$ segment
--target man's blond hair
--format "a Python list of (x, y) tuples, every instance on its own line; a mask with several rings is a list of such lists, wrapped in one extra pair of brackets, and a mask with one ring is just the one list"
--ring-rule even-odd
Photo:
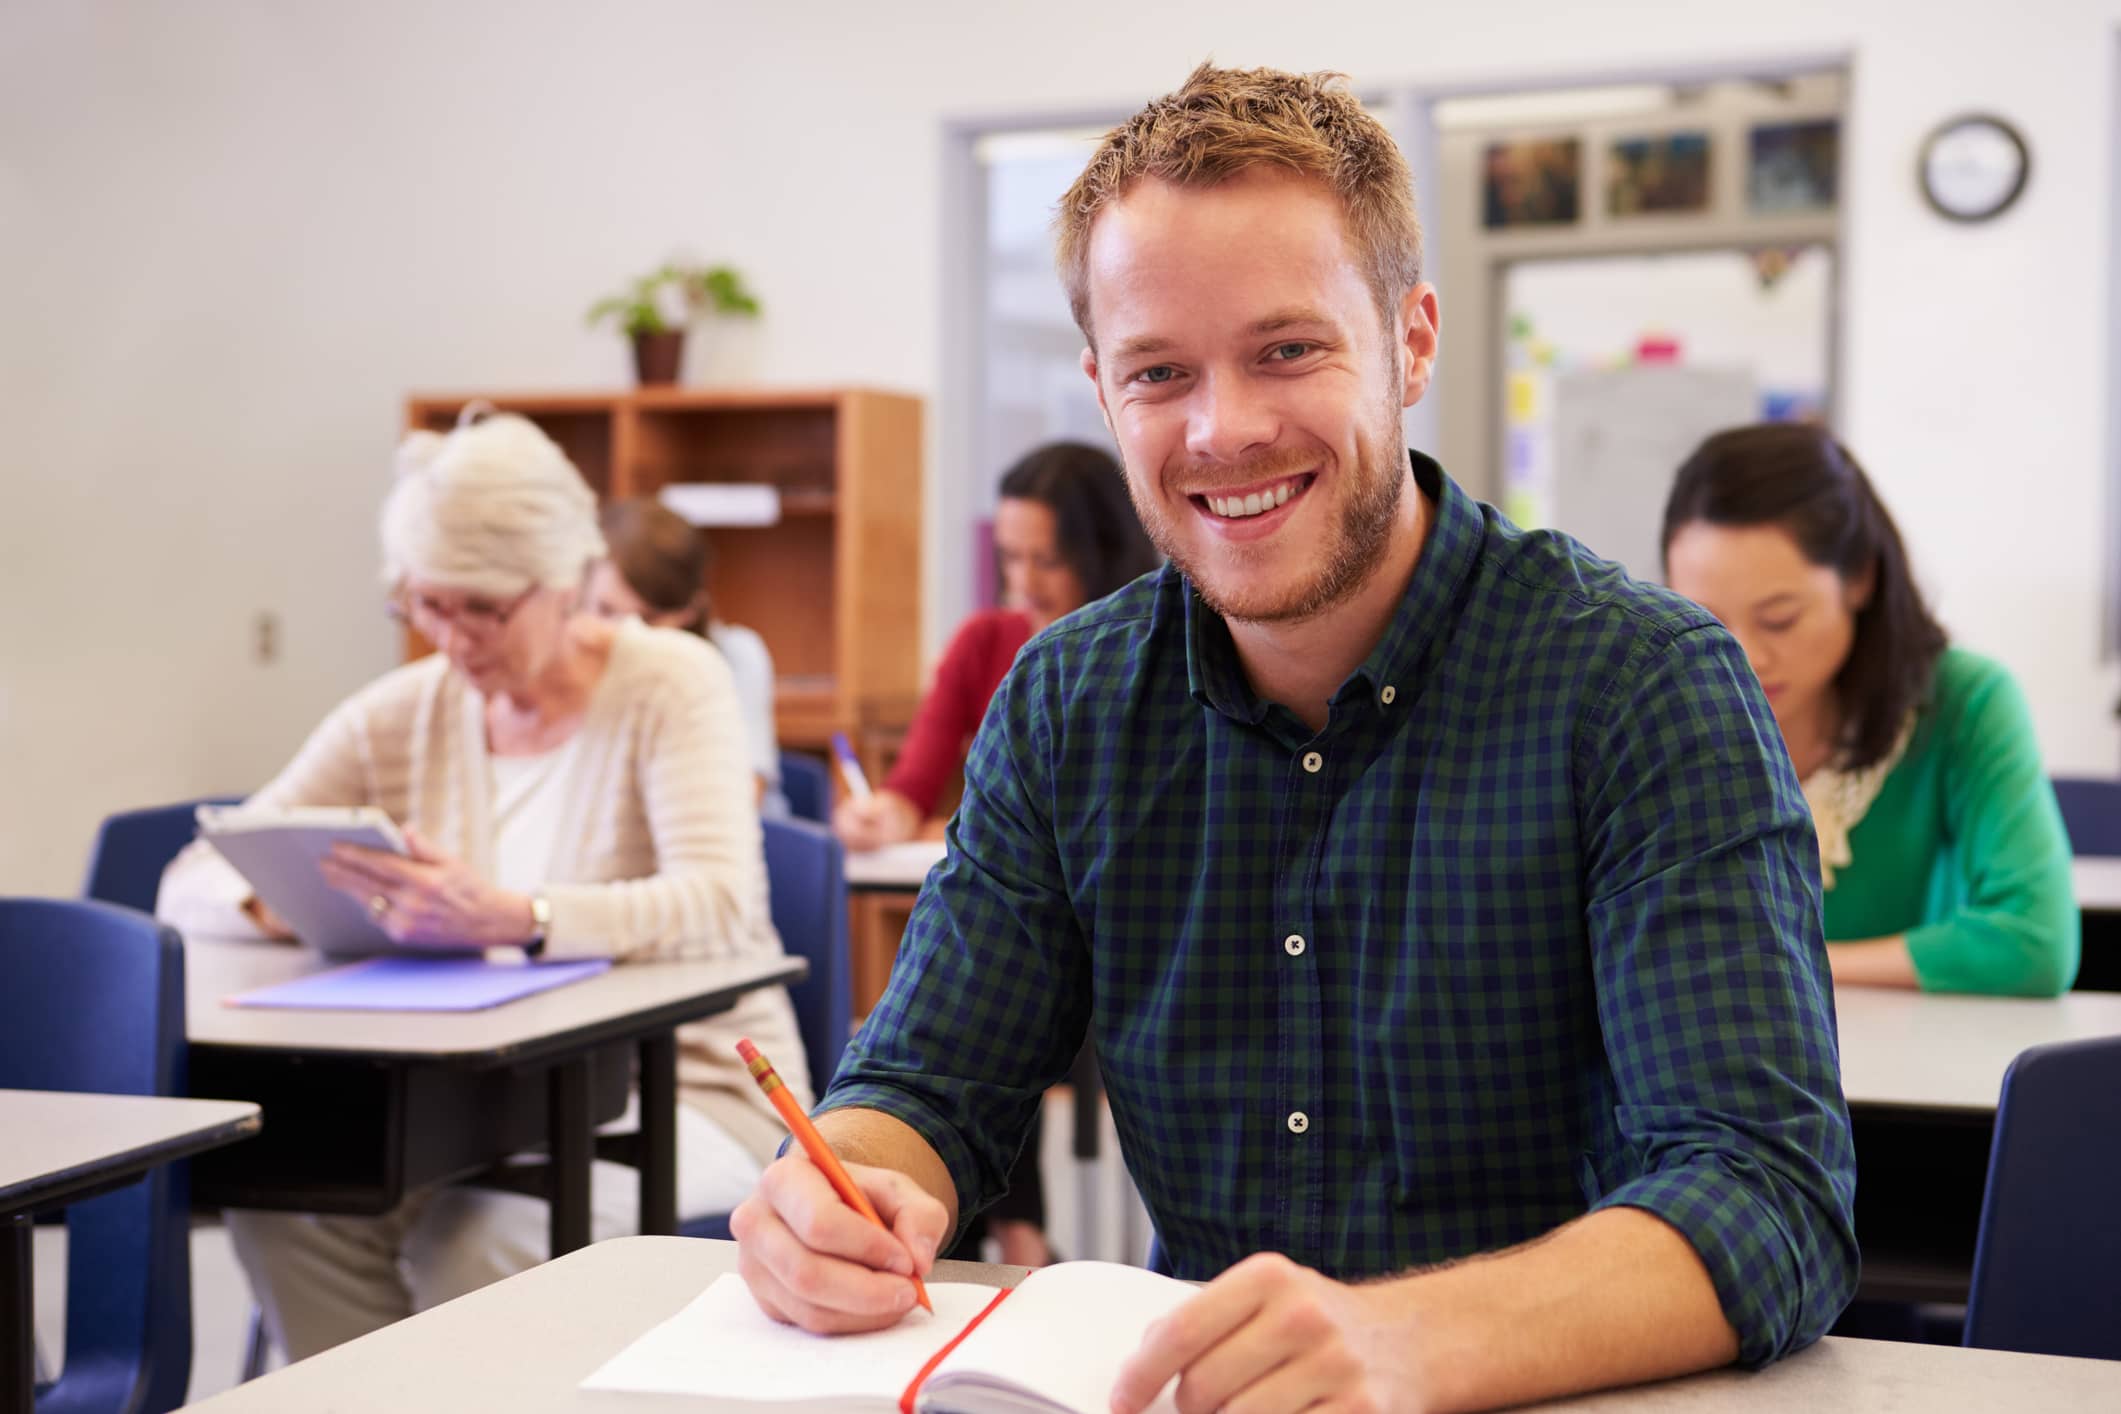
[(1153, 101), (1109, 134), (1063, 198), (1056, 217), (1058, 266), (1074, 319), (1094, 348), (1087, 289), (1087, 252), (1096, 216), (1140, 180), (1153, 179), (1184, 187), (1209, 188), (1254, 167), (1276, 168), (1316, 180), (1340, 198), (1348, 232), (1383, 317), (1389, 322), (1402, 296), (1420, 280), (1421, 234), (1407, 164), (1387, 131), (1347, 92), (1345, 75), (1327, 72), (1297, 74), (1271, 69), (1220, 69), (1203, 62), (1177, 91)]

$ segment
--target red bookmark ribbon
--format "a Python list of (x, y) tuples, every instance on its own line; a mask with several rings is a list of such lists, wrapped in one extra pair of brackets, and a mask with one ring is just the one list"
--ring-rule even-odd
[(900, 1414), (915, 1414), (917, 1397), (925, 1382), (946, 1357), (974, 1331), (1002, 1302), (1010, 1293), (1010, 1288), (1004, 1288), (970, 1321), (951, 1339), (935, 1352), (915, 1375), (902, 1394), (899, 1404)]

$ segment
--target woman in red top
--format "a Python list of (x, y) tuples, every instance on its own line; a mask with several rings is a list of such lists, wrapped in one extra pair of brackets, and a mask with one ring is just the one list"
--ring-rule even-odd
[(1033, 633), (1157, 566), (1159, 558), (1134, 516), (1121, 470), (1109, 454), (1085, 444), (1061, 442), (1038, 447), (1015, 464), (1002, 479), (992, 534), (1007, 608), (977, 611), (961, 625), (940, 662), (933, 685), (917, 711), (899, 756), (882, 787), (864, 800), (846, 800), (835, 810), (833, 829), (850, 849), (867, 850), (925, 835), (939, 838), (944, 821), (934, 817), (937, 804), (962, 767), (969, 743), (1018, 651)]
[[(934, 817), (939, 801), (962, 767), (969, 744), (1017, 653), (1036, 631), (1158, 566), (1159, 558), (1134, 515), (1120, 467), (1110, 455), (1086, 444), (1061, 442), (1040, 447), (1019, 460), (1002, 479), (992, 534), (1007, 608), (976, 612), (960, 627), (949, 646), (885, 784), (866, 799), (845, 801), (834, 811), (833, 828), (850, 849), (871, 849), (921, 836), (939, 837), (945, 821)], [(1042, 1265), (1051, 1258), (1043, 1232), (1043, 1192), (1038, 1169), (1039, 1128), (1034, 1126), (1003, 1199), (984, 1216), (1007, 1264)], [(978, 1258), (979, 1227), (972, 1227), (953, 1254)]]

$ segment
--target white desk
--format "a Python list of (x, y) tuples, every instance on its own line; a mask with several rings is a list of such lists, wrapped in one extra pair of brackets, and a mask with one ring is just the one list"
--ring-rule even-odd
[(932, 868), (946, 857), (947, 845), (944, 841), (915, 840), (889, 846), (873, 851), (850, 852), (846, 857), (846, 879), (851, 890), (880, 889), (918, 891)]
[(256, 1099), (268, 1113), (264, 1140), (193, 1166), (194, 1198), (203, 1205), (362, 1214), (385, 1213), (416, 1187), (471, 1177), (524, 1148), (550, 1148), (551, 1251), (564, 1253), (589, 1241), (588, 1185), (597, 1123), (617, 1117), (624, 1104), (629, 1072), (638, 1063), (642, 1115), (638, 1146), (643, 1229), (675, 1231), (676, 1027), (727, 1009), (748, 991), (801, 978), (807, 967), (800, 959), (627, 963), (589, 979), (483, 1011), (452, 1013), (322, 1012), (227, 1007), (222, 999), (331, 965), (307, 949), (258, 941), (196, 938), (186, 941), (187, 1003), (193, 1089)]
[[(639, 1414), (696, 1407), (687, 1401), (576, 1388), (584, 1377), (646, 1330), (675, 1313), (719, 1274), (734, 1269), (734, 1244), (645, 1236), (597, 1244), (270, 1375), (194, 1407), (206, 1414), (345, 1414), (490, 1409), (529, 1414)], [(1554, 1406), (1574, 1410), (1728, 1411), (1755, 1414), (1921, 1410), (1926, 1414), (2121, 1408), (2121, 1366), (2105, 1362), (1832, 1339), (1758, 1374), (1726, 1372)], [(1022, 1270), (942, 1263), (937, 1279), (1012, 1284)]]
[(0, 1410), (27, 1412), (33, 1407), (34, 1360), (31, 1329), (33, 1294), (31, 1216), (123, 1187), (157, 1166), (246, 1138), (260, 1130), (259, 1106), (249, 1103), (162, 1097), (0, 1090), (0, 1235)]
[(2121, 993), (2073, 992), (2051, 1000), (1929, 994), (1892, 988), (1842, 987), (1835, 989), (1843, 1084), (1851, 1114), (1858, 1166), (1856, 1226), (1864, 1257), (1861, 1297), (1883, 1301), (1964, 1302), (1969, 1285), (1995, 1116), (2005, 1070), (2021, 1051), (2039, 1044), (2121, 1034)]
[(2080, 910), (2109, 912), (2121, 911), (2121, 858), (2110, 857), (2078, 856), (2073, 859), (2072, 870), (2074, 888)]
[(302, 947), (249, 940), (191, 938), (186, 943), (188, 1037), (195, 1046), (303, 1052), (314, 1055), (417, 1057), (438, 1062), (461, 1061), (486, 1064), (552, 1048), (568, 1038), (659, 1013), (670, 1013), (672, 1026), (723, 1007), (697, 1008), (694, 999), (739, 993), (802, 976), (805, 964), (789, 957), (736, 962), (676, 961), (624, 964), (585, 980), (480, 1011), (413, 1013), (287, 1010), (224, 1005), (227, 996), (290, 980), (335, 964)]
[(2032, 1045), (2121, 1034), (2121, 993), (2072, 992), (2051, 1000), (1930, 994), (1892, 988), (1839, 987), (1835, 995), (1845, 1096), (1851, 1105), (1911, 1107), (1929, 1110), (1994, 1113), (2005, 1071), (2014, 1057)]

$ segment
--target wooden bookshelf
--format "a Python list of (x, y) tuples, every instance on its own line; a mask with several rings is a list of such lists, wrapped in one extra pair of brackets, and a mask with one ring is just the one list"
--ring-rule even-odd
[(417, 393), (406, 402), (406, 427), (447, 431), (474, 398), (536, 421), (563, 448), (602, 498), (650, 495), (675, 482), (766, 483), (780, 490), (782, 516), (774, 526), (710, 529), (716, 562), (710, 586), (719, 616), (761, 633), (778, 670), (777, 727), (783, 747), (823, 752), (835, 730), (863, 742), (908, 722), (920, 687), (922, 407), (916, 398), (867, 390), (743, 390), (660, 388), (599, 394)]

